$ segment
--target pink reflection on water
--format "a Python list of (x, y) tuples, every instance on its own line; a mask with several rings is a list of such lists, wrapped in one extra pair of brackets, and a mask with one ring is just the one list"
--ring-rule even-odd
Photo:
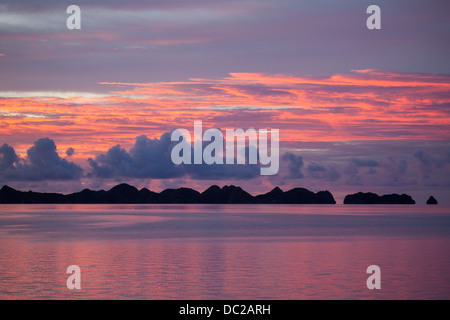
[[(0, 298), (5, 299), (159, 299), (424, 299), (446, 299), (450, 298), (449, 277), (449, 241), (444, 239), (425, 239), (417, 240), (368, 238), (370, 239), (323, 239), (319, 241), (304, 239), (200, 239), (104, 242), (98, 241), (94, 243), (81, 241), (50, 244), (15, 241), (2, 242), (2, 251), (0, 268), (1, 280)], [(366, 289), (366, 267), (377, 263), (382, 269), (382, 290), (371, 290)], [(64, 284), (68, 276), (65, 272), (67, 266), (73, 264), (80, 265), (82, 275), (82, 290), (68, 290)]]
[[(65, 206), (3, 206), (0, 215), (0, 299), (450, 299), (450, 239), (445, 232), (447, 207), (434, 207), (424, 215), (422, 207), (375, 206), (369, 210), (362, 206), (166, 206)], [(348, 215), (363, 216), (370, 214), (371, 221), (378, 223), (373, 234), (336, 232), (323, 235), (289, 236), (292, 230), (301, 229), (308, 223), (311, 230), (322, 229)], [(272, 215), (276, 211), (282, 218), (300, 225), (281, 224), (285, 236), (268, 236), (258, 230), (252, 235), (254, 223), (271, 217), (270, 224), (274, 222)], [(413, 230), (420, 230), (421, 226), (440, 233), (425, 232), (421, 234), (383, 232), (392, 221), (391, 216), (401, 216), (400, 220), (407, 228), (411, 217), (419, 217)], [(224, 223), (234, 227), (244, 223), (247, 228), (216, 236), (194, 229), (186, 236), (178, 226), (216, 226)], [(366, 267), (373, 264), (381, 266), (381, 290), (368, 290), (366, 286)], [(81, 267), (81, 290), (69, 290), (66, 286), (66, 267), (73, 264)], [(169, 224), (163, 238), (141, 236), (151, 234), (164, 221), (177, 221), (175, 225)], [(361, 228), (361, 222), (354, 224), (346, 224), (346, 228)], [(305, 219), (288, 219), (299, 214)], [(134, 228), (121, 228), (130, 225)]]

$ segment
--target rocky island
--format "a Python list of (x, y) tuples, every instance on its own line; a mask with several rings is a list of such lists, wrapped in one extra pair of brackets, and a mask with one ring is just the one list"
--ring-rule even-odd
[(347, 195), (344, 200), (344, 204), (415, 204), (415, 202), (411, 196), (404, 194), (398, 195), (400, 194), (392, 194), (384, 195), (380, 196), (374, 193), (368, 192), (369, 193), (357, 192), (359, 193)]
[(159, 193), (150, 190), (146, 188), (139, 190), (135, 187), (124, 183), (116, 186), (107, 191), (102, 190), (96, 191), (85, 189), (79, 192), (68, 194), (67, 195), (56, 193), (42, 193), (30, 191), (27, 192), (19, 191), (7, 186), (3, 186), (0, 190), (0, 203), (19, 204), (32, 204), (37, 203), (60, 204), (68, 203), (79, 204), (149, 204), (153, 203), (162, 204), (168, 204), (172, 203), (183, 204), (197, 203), (218, 204), (307, 204), (335, 204), (336, 202), (332, 194), (328, 191), (320, 191), (316, 193), (304, 188), (294, 188), (284, 192), (278, 186), (267, 193), (255, 196), (250, 194), (241, 188), (233, 185), (221, 187), (214, 185), (210, 187), (201, 193), (193, 189), (189, 188), (167, 189)]
[(427, 199), (426, 204), (433, 205), (434, 205), (438, 204), (437, 200), (432, 196), (430, 196), (428, 200)]

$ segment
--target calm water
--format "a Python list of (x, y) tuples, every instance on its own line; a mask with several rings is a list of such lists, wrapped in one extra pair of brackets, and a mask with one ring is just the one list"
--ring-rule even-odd
[[(0, 205), (0, 299), (450, 299), (450, 206), (409, 206), (279, 205)], [(381, 267), (381, 290), (368, 290), (366, 286), (366, 268), (373, 263)], [(81, 268), (81, 290), (69, 290), (66, 286), (66, 267), (74, 264)]]

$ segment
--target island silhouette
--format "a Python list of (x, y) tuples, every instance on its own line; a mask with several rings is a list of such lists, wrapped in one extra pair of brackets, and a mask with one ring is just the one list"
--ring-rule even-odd
[[(189, 188), (183, 187), (175, 189), (166, 189), (158, 193), (145, 188), (139, 189), (123, 182), (107, 191), (102, 190), (96, 191), (88, 189), (69, 194), (51, 193), (45, 193), (30, 191), (26, 192), (17, 190), (5, 185), (0, 190), (0, 204), (7, 204), (109, 204), (216, 204), (337, 204), (333, 196), (328, 190), (313, 192), (305, 188), (298, 187), (285, 191), (277, 187), (266, 193), (254, 196), (237, 186), (232, 185), (220, 187), (216, 185), (211, 186), (202, 192)], [(359, 193), (347, 195), (344, 200), (344, 204), (416, 204), (411, 196), (404, 194), (400, 195), (394, 194), (379, 196), (373, 193)]]
[(430, 205), (434, 205), (438, 204), (438, 201), (433, 197), (435, 196), (430, 196), (426, 202), (426, 204)]
[(374, 193), (368, 192), (369, 193), (358, 192), (358, 193), (347, 195), (344, 199), (344, 204), (416, 204), (412, 197), (406, 194), (392, 194), (384, 195), (380, 196)]

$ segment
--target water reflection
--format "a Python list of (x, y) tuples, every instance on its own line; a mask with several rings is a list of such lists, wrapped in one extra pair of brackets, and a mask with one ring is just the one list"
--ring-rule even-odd
[[(315, 207), (279, 207), (253, 212), (254, 207), (231, 206), (213, 207), (185, 207), (183, 212), (176, 206), (152, 208), (85, 206), (70, 209), (66, 206), (30, 206), (28, 211), (20, 206), (4, 208), (0, 213), (0, 299), (450, 299), (450, 264), (449, 217), (441, 208), (423, 214), (420, 207), (413, 212), (399, 207), (377, 207), (370, 213), (357, 207), (346, 213), (340, 206), (320, 207), (319, 212), (313, 214)], [(365, 284), (367, 277), (365, 270), (371, 264), (380, 265), (382, 272), (382, 290), (368, 290)], [(66, 285), (66, 267), (73, 264), (81, 266), (81, 290), (67, 290)]]

